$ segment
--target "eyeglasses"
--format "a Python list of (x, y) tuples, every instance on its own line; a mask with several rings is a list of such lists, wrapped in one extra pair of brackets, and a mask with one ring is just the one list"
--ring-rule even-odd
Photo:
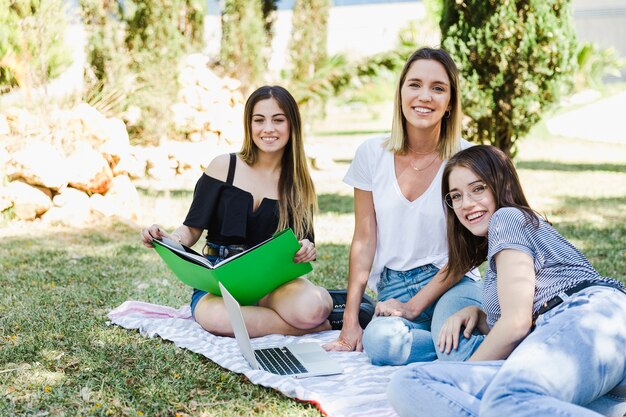
[[(444, 199), (445, 203), (451, 208), (456, 209), (462, 208), (464, 193), (458, 191), (454, 191), (445, 195)], [(484, 184), (476, 184), (468, 191), (466, 193), (470, 199), (476, 202), (482, 200), (485, 196), (485, 191), (489, 188)]]

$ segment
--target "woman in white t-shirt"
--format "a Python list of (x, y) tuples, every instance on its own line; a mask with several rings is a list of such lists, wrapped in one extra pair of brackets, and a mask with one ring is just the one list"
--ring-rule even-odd
[[(478, 276), (462, 276), (450, 281), (443, 280), (442, 268), (447, 264), (446, 224), (441, 199), (441, 178), (446, 159), (470, 144), (460, 139), (461, 104), (458, 90), (459, 80), (457, 68), (450, 56), (441, 49), (421, 48), (411, 55), (403, 68), (397, 88), (391, 136), (385, 139), (379, 138), (368, 140), (359, 147), (344, 181), (354, 187), (355, 229), (350, 251), (348, 293), (342, 328), (339, 339), (324, 346), (327, 350), (350, 351), (364, 349), (375, 365), (401, 365), (413, 362), (440, 359), (465, 360), (484, 336), (477, 335), (464, 339), (458, 348), (449, 353), (436, 351), (432, 335), (439, 335), (439, 328), (448, 317), (463, 307), (480, 304), (481, 291)], [(376, 316), (363, 332), (358, 321), (359, 306), (366, 285), (378, 293)]]

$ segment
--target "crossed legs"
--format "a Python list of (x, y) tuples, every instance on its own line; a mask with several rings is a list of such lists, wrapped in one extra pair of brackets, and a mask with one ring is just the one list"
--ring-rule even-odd
[[(301, 335), (331, 329), (330, 325), (327, 319), (332, 309), (332, 300), (326, 289), (313, 284), (305, 278), (298, 278), (281, 286), (261, 299), (256, 306), (242, 306), (242, 312), (250, 337), (258, 337), (270, 334)], [(206, 294), (198, 302), (194, 311), (194, 318), (203, 328), (213, 334), (225, 336), (233, 336), (233, 331), (222, 298), (211, 294)]]

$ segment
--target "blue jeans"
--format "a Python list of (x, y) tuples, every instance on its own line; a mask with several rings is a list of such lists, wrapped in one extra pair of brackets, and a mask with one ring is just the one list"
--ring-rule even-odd
[(539, 317), (535, 330), (526, 337), (505, 361), (468, 362), (413, 364), (393, 375), (387, 391), (389, 401), (400, 416), (482, 416), (530, 416), (589, 417), (602, 415), (616, 417), (622, 417), (626, 411), (626, 295), (613, 288), (593, 286), (572, 295), (563, 303)]
[[(470, 305), (481, 305), (481, 290), (480, 283), (464, 276), (460, 282), (450, 289), (412, 321), (399, 317), (374, 317), (364, 331), (362, 340), (364, 349), (374, 365), (403, 365), (414, 362), (432, 361), (438, 358), (446, 360), (466, 360), (482, 341), (484, 336), (477, 333), (469, 339), (462, 338), (458, 349), (447, 354), (439, 352), (435, 345), (441, 327), (447, 318), (459, 310)], [(432, 265), (426, 265), (407, 271), (396, 271), (385, 268), (381, 274), (377, 289), (379, 302), (393, 298), (406, 303), (421, 290), (440, 270)]]
[[(192, 316), (195, 320), (195, 309), (198, 303), (203, 296), (207, 294), (207, 292), (194, 288), (191, 299), (190, 306)], [(205, 256), (205, 258), (214, 264), (220, 262), (225, 259), (216, 256), (212, 256), (208, 255), (210, 256)]]

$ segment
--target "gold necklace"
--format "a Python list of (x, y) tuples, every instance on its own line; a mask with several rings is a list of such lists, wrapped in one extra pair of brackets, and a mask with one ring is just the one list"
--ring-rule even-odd
[(427, 155), (435, 151), (436, 149), (436, 148), (430, 151), (426, 152), (419, 152), (415, 150), (407, 143), (407, 148), (412, 152), (417, 155)]
[(436, 154), (434, 158), (425, 166), (421, 168), (419, 168), (414, 164), (413, 160), (410, 159), (409, 162), (410, 165), (414, 171), (419, 172), (423, 171), (430, 167), (438, 157), (438, 154)]

